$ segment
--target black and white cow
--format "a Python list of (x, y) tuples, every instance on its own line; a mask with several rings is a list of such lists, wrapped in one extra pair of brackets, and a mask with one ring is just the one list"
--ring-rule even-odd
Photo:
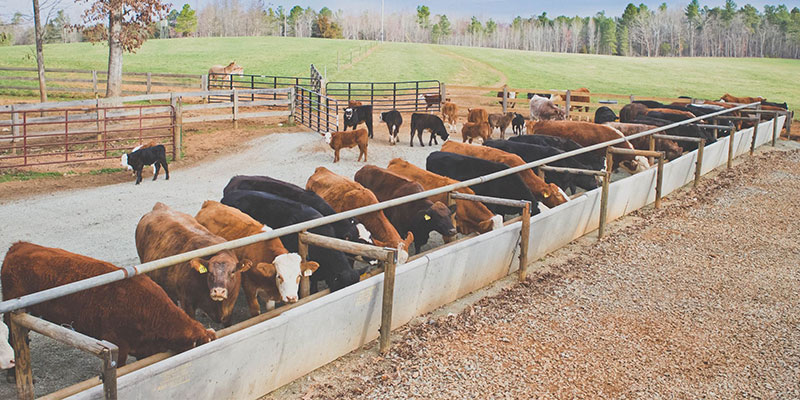
[[(545, 146), (505, 140), (491, 140), (484, 143), (484, 145), (518, 155), (527, 163), (564, 153), (564, 151), (552, 146)], [(598, 187), (597, 181), (593, 176), (579, 175), (549, 171), (545, 171), (545, 181), (554, 183), (561, 188), (565, 190), (571, 188), (574, 194), (576, 191), (576, 186), (588, 191)], [(588, 166), (572, 158), (568, 158), (548, 164), (552, 166), (559, 167), (582, 169), (590, 169)]]
[(432, 143), (439, 144), (435, 137), (438, 136), (443, 140), (447, 140), (449, 134), (441, 118), (433, 114), (413, 113), (411, 119), (411, 135), (410, 146), (413, 147), (413, 139), (416, 133), (418, 138), (420, 145), (424, 147), (422, 136), (424, 130), (429, 130), (431, 134), (429, 142), (429, 147)]
[[(272, 194), (258, 191), (237, 190), (228, 192), (222, 199), (220, 203), (236, 208), (249, 215), (256, 220), (274, 229), (280, 228), (323, 217), (320, 213), (310, 206)], [(332, 292), (358, 282), (360, 277), (359, 272), (353, 269), (345, 254), (339, 251), (309, 245), (308, 259), (320, 265), (317, 271), (311, 276), (312, 290), (316, 291), (318, 281), (323, 279)], [(292, 234), (280, 237), (283, 246), (290, 252), (298, 252), (298, 234)], [(315, 228), (309, 229), (309, 232), (330, 237), (336, 237), (334, 230), (329, 224)]]
[[(234, 176), (223, 190), (224, 195), (239, 190), (249, 190), (269, 193), (295, 201), (313, 208), (323, 216), (335, 215), (334, 209), (323, 199), (314, 192), (284, 181), (265, 176)], [(339, 239), (367, 244), (372, 244), (371, 236), (368, 230), (354, 218), (350, 218), (330, 224)]]
[(386, 124), (389, 132), (390, 138), (390, 144), (395, 145), (398, 140), (399, 129), (403, 121), (402, 116), (399, 111), (395, 110), (389, 110), (391, 111), (382, 112), (380, 115), (380, 120)]
[(142, 170), (145, 165), (155, 164), (153, 182), (157, 179), (160, 168), (163, 167), (165, 174), (165, 179), (169, 180), (169, 174), (166, 157), (166, 151), (164, 145), (157, 145), (152, 147), (142, 148), (127, 154), (127, 164), (130, 165), (135, 172), (136, 176), (136, 180), (135, 184), (139, 184), (142, 179)]
[[(478, 158), (447, 152), (436, 151), (428, 155), (426, 162), (426, 169), (431, 172), (457, 180), (463, 181), (507, 169), (507, 165)], [(487, 196), (520, 200), (527, 200), (532, 202), (531, 211), (532, 215), (539, 213), (539, 203), (517, 173), (502, 178), (469, 187), (477, 194)], [(520, 208), (509, 207), (491, 204), (485, 204), (488, 209), (497, 214), (520, 214)]]
[(349, 107), (344, 110), (344, 131), (351, 127), (355, 130), (358, 124), (365, 123), (367, 127), (369, 138), (373, 138), (373, 109), (372, 105), (361, 105), (363, 106)]
[[(127, 169), (127, 170), (132, 171), (132, 175), (136, 177), (136, 174), (132, 167), (129, 165), (127, 161), (128, 153), (126, 153), (121, 155), (121, 165)], [(151, 147), (155, 144), (154, 143), (152, 144), (141, 145), (134, 147), (130, 152), (134, 152), (144, 147)], [(150, 165), (153, 169), (154, 175), (156, 170), (156, 169), (155, 163)]]

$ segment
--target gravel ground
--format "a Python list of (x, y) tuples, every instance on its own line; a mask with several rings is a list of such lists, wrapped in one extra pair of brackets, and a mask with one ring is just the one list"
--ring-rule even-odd
[(658, 211), (648, 208), (611, 225), (611, 235), (598, 244), (590, 237), (557, 252), (525, 283), (511, 285), (454, 313), (435, 313), (397, 331), (392, 352), (385, 358), (377, 357), (374, 346), (359, 350), (265, 397), (314, 399), (497, 398), (745, 398), (800, 399), (800, 227), (793, 217), (800, 212), (800, 150), (762, 153), (692, 189), (673, 194)]

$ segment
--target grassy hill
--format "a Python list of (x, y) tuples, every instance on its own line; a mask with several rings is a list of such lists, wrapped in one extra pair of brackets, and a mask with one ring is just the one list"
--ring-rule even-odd
[[(688, 58), (640, 58), (588, 55), (544, 53), (508, 50), (401, 43), (377, 44), (373, 42), (275, 37), (237, 37), (233, 38), (201, 38), (149, 40), (136, 54), (125, 54), (124, 67), (126, 71), (139, 72), (205, 73), (211, 64), (224, 64), (232, 60), (244, 66), (246, 73), (307, 76), (311, 62), (327, 72), (329, 80), (381, 81), (437, 79), (450, 84), (497, 86), (507, 83), (512, 87), (547, 89), (572, 89), (585, 86), (596, 92), (675, 97), (681, 95), (709, 98), (717, 98), (726, 92), (742, 96), (764, 96), (771, 100), (787, 101), (796, 110), (800, 105), (800, 60), (774, 59)], [(107, 48), (102, 45), (76, 43), (47, 45), (44, 52), (47, 66), (102, 70), (106, 68)], [(0, 66), (35, 66), (32, 47), (28, 46), (0, 47)], [(356, 55), (350, 65), (350, 51)], [(358, 50), (369, 48), (365, 55)], [(337, 52), (340, 63), (337, 71)]]

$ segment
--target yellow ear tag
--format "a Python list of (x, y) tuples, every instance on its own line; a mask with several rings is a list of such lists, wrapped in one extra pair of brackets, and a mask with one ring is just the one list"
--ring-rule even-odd
[(547, 192), (543, 192), (543, 194), (542, 192), (543, 198), (547, 198), (551, 195)]
[(424, 217), (425, 220), (427, 221), (431, 219), (431, 217), (427, 214), (425, 214)]
[(198, 271), (201, 274), (203, 274), (207, 272), (207, 268), (203, 265), (201, 265)]

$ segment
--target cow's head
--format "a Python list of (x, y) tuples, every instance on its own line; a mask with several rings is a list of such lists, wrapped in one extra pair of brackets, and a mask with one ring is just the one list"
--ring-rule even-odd
[(447, 128), (445, 127), (444, 122), (439, 119), (437, 125), (435, 129), (433, 129), (434, 133), (438, 136), (443, 140), (447, 140), (449, 136), (449, 134)]
[(252, 264), (250, 260), (244, 260), (238, 261), (235, 255), (230, 251), (223, 251), (206, 260), (202, 258), (195, 258), (190, 261), (190, 266), (198, 273), (206, 276), (209, 289), (209, 295), (213, 301), (223, 301), (230, 298), (235, 299), (238, 295), (241, 273), (248, 270)]
[(536, 129), (537, 121), (533, 120), (529, 120), (525, 122), (526, 132), (529, 136), (534, 134)]
[(243, 72), (243, 67), (239, 65), (234, 61), (227, 66), (225, 68), (226, 73), (234, 75), (243, 75), (244, 71)]
[(216, 332), (212, 329), (207, 329), (201, 324), (193, 319), (192, 318), (191, 323), (181, 334), (172, 333), (173, 337), (178, 338), (171, 343), (171, 347), (176, 351), (181, 352), (210, 342), (216, 339)]
[(330, 132), (326, 132), (323, 134), (324, 138), (326, 144), (330, 144), (332, 140), (332, 133)]
[(388, 112), (381, 112), (380, 115), (379, 120), (382, 122), (386, 122), (386, 121), (385, 117)]
[(622, 169), (631, 174), (634, 174), (646, 171), (650, 166), (650, 165), (646, 157), (640, 156), (636, 156), (633, 160), (629, 160), (621, 161), (619, 165)]
[(354, 109), (350, 107), (349, 107), (344, 110), (344, 117), (346, 121), (350, 121), (353, 117), (354, 113)]
[(426, 228), (425, 231), (435, 231), (439, 233), (443, 236), (452, 236), (457, 233), (455, 228), (452, 223), (451, 216), (455, 211), (455, 205), (450, 208), (441, 202), (437, 201), (426, 210), (421, 211), (417, 214), (421, 224)]
[(551, 120), (564, 120), (566, 119), (565, 114), (565, 110), (559, 107), (558, 107), (551, 102), (550, 105), (551, 106), (549, 115)]
[(373, 244), (373, 240), (372, 239), (371, 234), (362, 223), (356, 223), (356, 228), (358, 232), (358, 240), (356, 241), (366, 244)]
[(302, 276), (311, 276), (318, 269), (319, 264), (315, 262), (302, 262), (301, 257), (295, 253), (286, 253), (275, 257), (272, 263), (258, 263), (254, 268), (255, 272), (268, 279), (274, 278), (282, 301), (286, 303), (292, 303), (298, 301), (298, 294), (299, 286)]
[(566, 195), (561, 188), (556, 185), (550, 182), (540, 193), (542, 203), (548, 207), (548, 208), (552, 208), (567, 202), (569, 198)]
[[(396, 244), (396, 248), (398, 252), (398, 264), (403, 264), (407, 261), (409, 256), (408, 251), (411, 245), (414, 241), (414, 236), (412, 232), (408, 232), (406, 239), (402, 240)], [(373, 238), (373, 242), (380, 247), (395, 247), (392, 243), (381, 241), (376, 238)]]
[(0, 369), (7, 369), (15, 367), (15, 354), (13, 348), (9, 344), (9, 330), (5, 323), (2, 320), (2, 315), (0, 315)]

